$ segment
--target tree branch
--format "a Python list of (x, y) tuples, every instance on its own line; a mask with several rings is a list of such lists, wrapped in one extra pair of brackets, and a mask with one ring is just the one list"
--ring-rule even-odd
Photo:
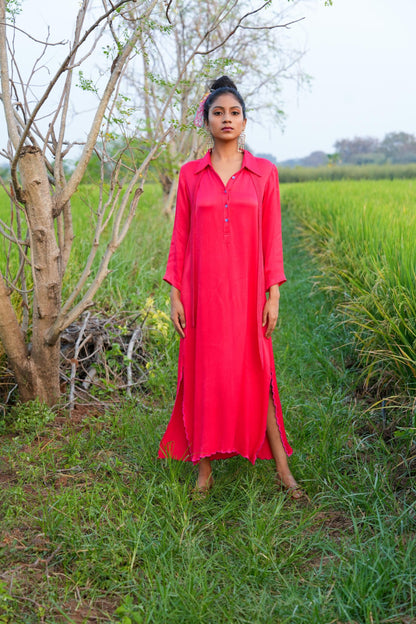
[[(218, 44), (204, 51), (197, 52), (196, 54), (201, 55), (205, 55), (212, 54), (216, 50), (224, 45), (235, 33), (241, 26), (244, 20), (253, 15), (264, 9), (270, 3), (266, 1), (263, 5), (254, 10), (247, 13), (240, 18), (234, 28), (230, 31), (226, 37), (221, 40)], [(223, 19), (218, 20), (206, 34), (205, 37), (206, 38), (217, 28), (219, 24)]]
[[(71, 177), (63, 190), (55, 195), (55, 199), (56, 209), (58, 212), (74, 193), (82, 179), (94, 148), (100, 129), (102, 120), (105, 114), (106, 108), (125, 65), (139, 38), (141, 29), (137, 28), (130, 39), (125, 45), (113, 66), (113, 69), (99, 104), (86, 142), (78, 164), (71, 176)], [(156, 5), (158, 0), (153, 0), (150, 6), (141, 19), (148, 16)], [(124, 4), (123, 2), (118, 4)]]
[(306, 19), (307, 18), (303, 17), (291, 21), (284, 24), (280, 24), (269, 26), (251, 27), (253, 26), (240, 26), (241, 29), (252, 30), (262, 30), (260, 31), (270, 30), (278, 28), (289, 28), (290, 26)]
[[(108, 265), (115, 251), (119, 247), (126, 235), (136, 210), (139, 199), (143, 191), (143, 187), (146, 173), (151, 161), (159, 149), (161, 144), (172, 129), (170, 126), (161, 136), (159, 141), (155, 143), (143, 162), (132, 177), (126, 189), (114, 223), (112, 235), (93, 281), (79, 303), (71, 310), (65, 313), (64, 310), (69, 306), (65, 305), (62, 309), (61, 312), (53, 325), (47, 333), (45, 337), (48, 344), (53, 344), (58, 338), (61, 332), (75, 320), (89, 307), (93, 304), (93, 300), (96, 293), (109, 272)], [(124, 213), (127, 207), (128, 199), (134, 194), (130, 202), (128, 212), (126, 219), (121, 227), (121, 233), (119, 230)], [(135, 189), (138, 179), (142, 179), (140, 185)]]
[(37, 39), (31, 35), (26, 31), (18, 27), (14, 24), (11, 24), (7, 22), (0, 21), (0, 25), (9, 26), (15, 30), (16, 30), (22, 33), (33, 41), (40, 44), (50, 46), (52, 47), (66, 45), (67, 41), (63, 41), (54, 43), (50, 43), (49, 41), (42, 41)]
[(2, 97), (9, 137), (16, 150), (20, 142), (20, 139), (16, 122), (14, 116), (9, 84), (9, 75), (7, 49), (5, 10), (5, 0), (0, 0), (0, 64)]
[[(63, 62), (53, 78), (50, 82), (44, 93), (37, 103), (28, 121), (20, 139), (15, 147), (16, 153), (11, 166), (12, 179), (15, 174), (20, 151), (23, 146), (31, 126), (41, 108), (47, 99), (53, 88), (60, 77), (68, 68), (70, 62), (76, 52), (87, 39), (90, 35), (108, 15), (120, 8), (129, 1), (135, 2), (138, 0), (121, 0), (113, 8), (103, 15), (98, 18), (94, 23), (86, 32), (74, 49), (72, 49)], [(4, 0), (0, 0), (0, 7), (4, 5)], [(0, 12), (0, 20), (3, 18)], [(64, 200), (62, 204), (67, 203)], [(0, 54), (1, 52), (1, 45), (0, 47)]]
[[(58, 140), (56, 147), (56, 156), (54, 170), (54, 175), (58, 188), (62, 188), (65, 181), (63, 177), (61, 180), (61, 174), (63, 173), (63, 169), (61, 165), (62, 159), (62, 147), (64, 139), (65, 128), (69, 104), (69, 100), (72, 78), (72, 69), (68, 71), (63, 92), (64, 100), (62, 108), (62, 112)], [(84, 1), (78, 13), (77, 18), (73, 44), (73, 49), (75, 49), (78, 44), (88, 5), (88, 0), (84, 0)], [(72, 58), (75, 60), (75, 52)]]
[(167, 4), (166, 10), (165, 14), (167, 19), (170, 24), (172, 24), (171, 20), (169, 16), (169, 12), (172, 2), (172, 0), (169, 0)]
[(3, 278), (0, 272), (0, 339), (5, 351), (10, 359), (13, 370), (16, 368), (12, 365), (15, 363), (20, 366), (28, 356), (27, 349), (24, 339), (6, 288)]

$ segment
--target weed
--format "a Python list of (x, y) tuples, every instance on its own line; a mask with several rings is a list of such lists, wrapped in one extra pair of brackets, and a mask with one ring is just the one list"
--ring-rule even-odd
[(36, 398), (35, 400), (24, 403), (19, 403), (11, 408), (4, 418), (5, 428), (7, 427), (10, 431), (18, 433), (38, 433), (42, 431), (46, 425), (54, 420), (55, 414), (47, 405)]
[(134, 602), (132, 598), (128, 596), (119, 607), (115, 610), (114, 614), (120, 624), (142, 624), (144, 620), (144, 609), (142, 605), (138, 606), (134, 604)]
[(0, 580), (0, 624), (11, 624), (13, 621), (13, 616), (15, 612), (14, 608), (15, 601), (9, 592), (7, 588), (6, 583)]

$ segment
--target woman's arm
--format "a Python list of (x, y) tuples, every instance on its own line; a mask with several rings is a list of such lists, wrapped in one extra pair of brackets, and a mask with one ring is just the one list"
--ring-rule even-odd
[(269, 295), (263, 309), (263, 317), (262, 322), (264, 328), (266, 326), (265, 338), (270, 338), (278, 320), (280, 292), (279, 286), (286, 281), (283, 264), (283, 258), (280, 201), (278, 174), (276, 167), (273, 167), (265, 187), (262, 210), (263, 214), (262, 221), (262, 233), (264, 264), (265, 290)]
[(166, 271), (163, 279), (180, 291), (182, 287), (182, 276), (186, 250), (188, 242), (190, 227), (190, 204), (187, 186), (183, 169), (181, 169), (179, 176), (178, 188), (175, 213), (175, 218), (170, 247)]
[(171, 299), (171, 319), (178, 334), (183, 338), (185, 337), (185, 314), (183, 305), (181, 299), (182, 277), (186, 250), (188, 243), (190, 228), (190, 207), (189, 196), (183, 170), (181, 170), (179, 178), (178, 189), (176, 204), (175, 219), (166, 272), (163, 279), (171, 285), (170, 301)]
[(265, 186), (262, 209), (262, 234), (265, 284), (265, 290), (269, 291), (270, 287), (275, 284), (280, 285), (287, 281), (284, 273), (283, 258), (280, 197), (279, 191), (278, 172), (274, 165)]

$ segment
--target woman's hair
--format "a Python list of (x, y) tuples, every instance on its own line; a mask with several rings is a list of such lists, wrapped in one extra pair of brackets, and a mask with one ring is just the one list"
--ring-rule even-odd
[(246, 112), (244, 100), (238, 91), (234, 82), (227, 76), (222, 76), (213, 82), (210, 89), (210, 93), (207, 98), (204, 104), (204, 121), (208, 123), (208, 118), (209, 110), (219, 96), (226, 93), (232, 94), (238, 101), (241, 105), (244, 119), (246, 118)]

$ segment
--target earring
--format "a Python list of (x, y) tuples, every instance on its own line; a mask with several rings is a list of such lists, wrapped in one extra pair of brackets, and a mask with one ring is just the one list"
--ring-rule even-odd
[(245, 133), (243, 132), (239, 135), (238, 140), (238, 152), (244, 152), (245, 148)]
[(206, 150), (211, 152), (214, 146), (214, 142), (213, 138), (211, 134), (208, 134), (206, 146)]

